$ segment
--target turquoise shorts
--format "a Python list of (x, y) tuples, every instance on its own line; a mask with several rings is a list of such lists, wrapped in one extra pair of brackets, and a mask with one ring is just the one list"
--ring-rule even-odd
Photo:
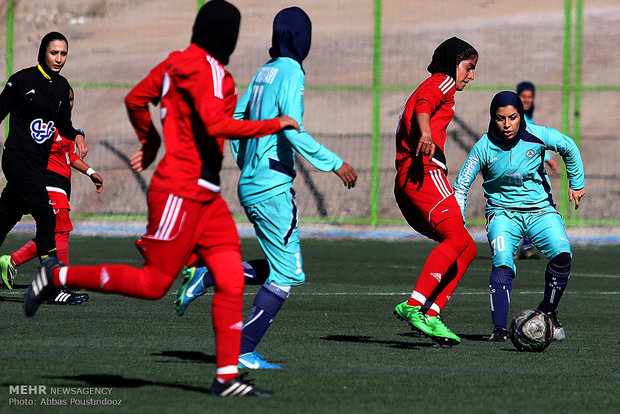
[(305, 275), (302, 269), (302, 261), (298, 228), (298, 212), (295, 201), (295, 191), (291, 188), (290, 190), (255, 204), (244, 206), (247, 217), (253, 225), (259, 242), (270, 266), (270, 273), (267, 283), (273, 283), (283, 286), (302, 285), (305, 280)]
[(550, 206), (540, 210), (525, 212), (496, 208), (487, 210), (487, 236), (492, 252), (492, 263), (493, 267), (505, 266), (511, 268), (516, 273), (514, 258), (522, 238), (527, 237), (547, 259), (551, 259), (561, 253), (568, 253), (572, 255), (569, 242), (561, 216), (554, 207)]

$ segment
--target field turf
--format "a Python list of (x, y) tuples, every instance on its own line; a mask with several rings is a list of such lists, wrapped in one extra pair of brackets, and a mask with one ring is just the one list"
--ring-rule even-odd
[[(413, 335), (406, 324), (392, 316), (393, 307), (408, 297), (421, 266), (433, 243), (420, 241), (302, 240), (302, 245), (307, 283), (295, 289), (258, 349), (269, 361), (283, 365), (284, 371), (250, 371), (249, 376), (261, 387), (273, 389), (277, 396), (270, 399), (217, 399), (207, 395), (215, 370), (210, 311), (211, 293), (195, 301), (181, 319), (175, 315), (173, 302), (180, 277), (162, 300), (150, 301), (93, 293), (86, 304), (74, 307), (43, 305), (33, 319), (23, 317), (22, 297), (37, 268), (34, 262), (19, 268), (16, 291), (0, 290), (1, 328), (0, 413), (334, 413), (606, 413), (619, 412), (620, 294), (620, 245), (575, 245), (572, 276), (560, 307), (559, 318), (566, 328), (567, 340), (553, 343), (544, 353), (518, 353), (510, 343), (488, 343), (491, 329), (488, 292), (489, 248), (480, 243), (478, 256), (443, 312), (445, 323), (463, 339), (461, 346), (441, 347), (427, 339)], [(121, 263), (142, 264), (131, 239), (73, 237), (71, 241), (72, 264)], [(519, 261), (510, 314), (538, 305), (542, 294), (545, 260)], [(109, 387), (110, 395), (50, 395), (51, 390), (101, 390)], [(16, 394), (14, 385), (46, 385), (47, 394)], [(255, 240), (243, 240), (245, 260), (261, 256)], [(28, 239), (18, 235), (9, 237), (2, 247), (3, 252), (11, 251)], [(246, 314), (257, 286), (247, 286), (245, 301)], [(97, 405), (114, 400), (122, 400), (121, 406)]]

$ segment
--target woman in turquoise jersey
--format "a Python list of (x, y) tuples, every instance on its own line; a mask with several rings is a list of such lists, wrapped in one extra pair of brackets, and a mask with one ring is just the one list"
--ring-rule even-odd
[(472, 148), (455, 182), (455, 195), (460, 205), (464, 218), (468, 190), (479, 172), (483, 175), (483, 191), (486, 198), (487, 235), (492, 251), (492, 268), (490, 279), (491, 314), (494, 328), (490, 341), (498, 342), (507, 340), (507, 318), (513, 279), (516, 273), (514, 255), (522, 237), (529, 237), (549, 261), (545, 273), (544, 298), (537, 307), (550, 316), (554, 325), (554, 339), (561, 340), (565, 338), (564, 327), (558, 322), (556, 309), (569, 280), (572, 253), (562, 218), (556, 210), (544, 168), (544, 157), (547, 150), (556, 151), (564, 158), (569, 182), (569, 201), (574, 201), (576, 210), (585, 192), (584, 168), (579, 151), (572, 139), (551, 128), (526, 124), (522, 102), (514, 92), (505, 91), (497, 94), (491, 102), (490, 114), (491, 118), (488, 131)]

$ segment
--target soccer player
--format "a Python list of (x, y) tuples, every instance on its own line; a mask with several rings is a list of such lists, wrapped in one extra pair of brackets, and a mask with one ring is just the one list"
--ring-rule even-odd
[(10, 113), (9, 131), (2, 156), (2, 167), (7, 183), (0, 197), (0, 246), (4, 241), (7, 235), (24, 214), (31, 214), (36, 224), (35, 240), (39, 261), (56, 254), (54, 231), (55, 227), (55, 218), (46, 187), (46, 170), (55, 132), (70, 140), (74, 140), (82, 157), (86, 156), (87, 148), (84, 136), (72, 126), (71, 111), (68, 98), (70, 85), (60, 73), (67, 60), (68, 52), (68, 41), (62, 33), (50, 32), (42, 38), (39, 49), (37, 65), (20, 71), (10, 76), (0, 96), (0, 122)]
[[(527, 124), (534, 124), (534, 119), (535, 97), (536, 92), (534, 84), (527, 81), (523, 81), (518, 84), (516, 88), (516, 92), (521, 100), (524, 108), (524, 119)], [(518, 259), (538, 259), (539, 257), (533, 244), (528, 238), (524, 237), (521, 242), (516, 255)], [(550, 168), (552, 173), (557, 174), (558, 172), (557, 164), (551, 157), (550, 152), (546, 152), (544, 162)]]
[(441, 43), (435, 50), (428, 71), (432, 74), (410, 96), (401, 115), (396, 135), (396, 174), (394, 192), (397, 203), (408, 224), (418, 232), (439, 243), (429, 255), (420, 273), (410, 298), (396, 306), (394, 312), (397, 317), (406, 321), (416, 330), (441, 344), (458, 345), (461, 339), (443, 324), (440, 314), (464, 273), (477, 254), (477, 249), (471, 236), (465, 228), (453, 190), (447, 178), (447, 168), (444, 146), (446, 139), (446, 128), (454, 116), (455, 92), (463, 90), (469, 82), (474, 80), (474, 73), (478, 60), (478, 52), (468, 43), (455, 36)]
[(145, 260), (142, 269), (126, 265), (64, 266), (55, 258), (45, 260), (25, 296), (24, 311), (27, 316), (33, 316), (41, 302), (49, 297), (58, 286), (81, 287), (97, 291), (153, 300), (164, 296), (181, 268), (198, 260), (207, 264), (213, 273), (216, 290), (212, 303), (212, 315), (216, 346), (216, 376), (210, 389), (211, 394), (217, 396), (273, 396), (272, 392), (258, 388), (238, 375), (237, 363), (241, 337), (244, 281), (241, 263), (241, 247), (234, 222), (225, 202), (220, 195), (220, 173), (222, 159), (223, 137), (253, 137), (278, 132), (285, 128), (298, 128), (298, 124), (287, 116), (261, 121), (239, 121), (232, 118), (236, 102), (235, 83), (230, 73), (224, 68), (235, 47), (240, 23), (240, 14), (237, 8), (223, 0), (214, 0), (205, 4), (199, 11), (195, 21), (190, 45), (185, 50), (173, 52), (150, 72), (125, 98), (126, 110), (143, 147), (130, 158), (131, 168), (140, 173), (155, 160), (161, 139), (150, 117), (148, 103), (160, 104), (163, 134), (166, 152), (153, 174), (148, 193), (148, 221), (146, 233), (136, 243)]
[[(303, 284), (305, 280), (302, 264), (293, 179), (296, 175), (294, 161), (296, 151), (321, 171), (334, 172), (349, 189), (355, 187), (357, 172), (334, 153), (318, 143), (304, 129), (302, 123), (304, 108), (303, 98), (305, 78), (302, 63), (308, 54), (311, 46), (311, 22), (305, 11), (295, 6), (281, 11), (274, 17), (272, 43), (269, 53), (272, 59), (258, 70), (236, 108), (235, 116), (253, 120), (266, 119), (288, 112), (299, 124), (302, 131), (288, 130), (249, 141), (231, 142), (232, 152), (241, 171), (238, 187), (239, 198), (249, 220), (253, 223), (259, 242), (268, 261), (244, 262), (245, 272), (254, 284), (264, 281), (254, 300), (252, 308), (243, 328), (239, 367), (251, 369), (282, 369), (279, 365), (269, 363), (255, 349), (267, 331), (276, 315), (289, 295), (292, 287)], [(211, 270), (209, 266), (209, 272), (204, 268), (187, 270), (182, 287), (178, 290), (177, 313), (181, 315), (191, 300), (213, 284)]]
[[(64, 138), (56, 131), (49, 158), (46, 175), (47, 191), (52, 205), (56, 220), (55, 233), (55, 239), (57, 251), (57, 256), (64, 264), (69, 264), (69, 235), (73, 228), (69, 215), (70, 209), (69, 201), (71, 193), (71, 167), (89, 176), (94, 185), (96, 193), (101, 193), (103, 186), (103, 180), (101, 176), (78, 156), (75, 150), (74, 142)], [(18, 266), (38, 256), (35, 240), (31, 240), (15, 252), (9, 255), (0, 256), (0, 274), (6, 286), (11, 290)], [(66, 289), (60, 289), (56, 295), (48, 300), (48, 304), (75, 305), (85, 302), (90, 297), (85, 293), (76, 293)], [(74, 99), (74, 90), (69, 88), (69, 105), (72, 110)], [(86, 134), (80, 130), (82, 136)]]
[(546, 265), (544, 296), (537, 308), (548, 314), (554, 324), (554, 340), (565, 339), (565, 331), (557, 318), (557, 307), (569, 280), (572, 253), (562, 217), (556, 210), (543, 166), (545, 151), (557, 151), (562, 157), (566, 165), (569, 184), (569, 202), (574, 200), (575, 210), (579, 208), (581, 199), (585, 194), (584, 169), (579, 150), (572, 139), (551, 128), (528, 124), (525, 120), (522, 102), (514, 92), (504, 91), (495, 95), (490, 106), (490, 121), (488, 131), (473, 147), (459, 173), (454, 185), (457, 198), (464, 218), (468, 191), (479, 171), (483, 178), (483, 191), (486, 198), (487, 237), (492, 250), (492, 266), (490, 278), (490, 293), (492, 322), (495, 327), (489, 341), (500, 342), (507, 340), (507, 318), (513, 279), (516, 274), (514, 256), (522, 236), (530, 238), (550, 262)]

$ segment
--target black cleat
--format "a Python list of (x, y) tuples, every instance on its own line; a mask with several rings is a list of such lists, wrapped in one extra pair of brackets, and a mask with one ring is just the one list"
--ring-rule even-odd
[(215, 378), (210, 389), (210, 395), (221, 397), (241, 397), (245, 396), (260, 397), (271, 397), (275, 395), (272, 391), (260, 389), (254, 386), (250, 381), (245, 379), (248, 373), (244, 373), (224, 383), (221, 383)]
[(47, 304), (66, 305), (78, 305), (85, 302), (89, 299), (89, 295), (85, 293), (77, 293), (70, 290), (66, 288), (64, 288), (57, 291), (55, 295), (52, 296), (47, 299)]
[(63, 266), (63, 265), (55, 256), (51, 256), (42, 261), (37, 274), (35, 278), (28, 288), (24, 300), (24, 312), (26, 316), (30, 317), (34, 315), (41, 303), (51, 297), (57, 292), (57, 288), (53, 285), (52, 274), (53, 269)]
[(507, 341), (508, 336), (508, 332), (506, 329), (500, 328), (495, 328), (489, 339), (490, 342), (503, 342)]

